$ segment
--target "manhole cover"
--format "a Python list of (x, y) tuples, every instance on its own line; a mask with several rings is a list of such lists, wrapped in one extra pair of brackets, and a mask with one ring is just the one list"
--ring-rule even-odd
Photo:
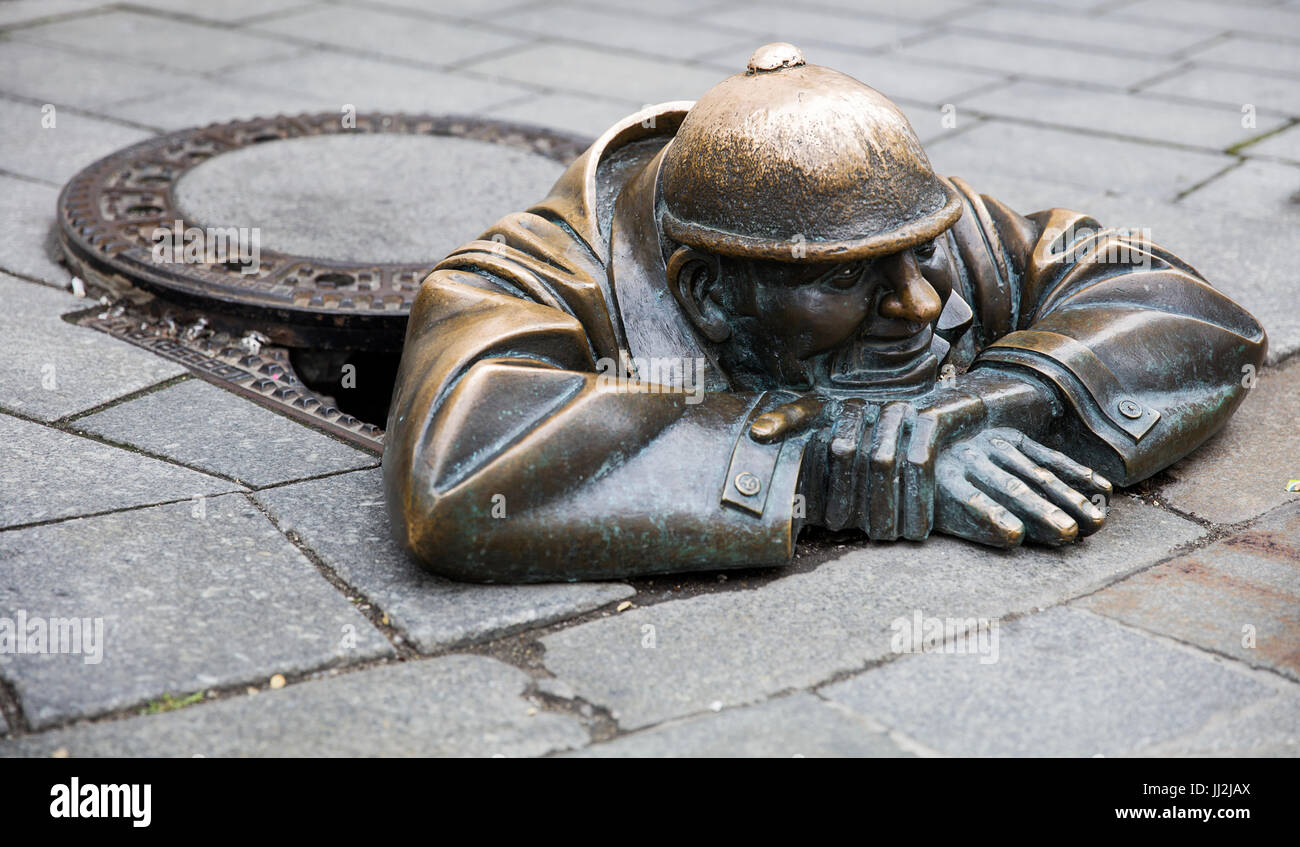
[[(238, 121), (175, 133), (129, 147), (90, 166), (68, 182), (59, 199), (60, 237), (73, 272), (109, 296), (106, 306), (85, 312), (77, 320), (177, 361), (196, 374), (374, 450), (381, 445), (383, 417), (411, 303), (424, 277), (443, 256), (502, 216), (539, 200), (589, 141), (542, 129), (486, 119), (419, 115), (360, 115), (346, 128), (338, 112)], [(361, 398), (337, 377), (346, 364), (376, 373)]]
[[(374, 134), (366, 136), (327, 135), (297, 138), (245, 148), (211, 158), (183, 174), (172, 189), (181, 217), (209, 225), (257, 228), (262, 249), (308, 258), (321, 266), (364, 266), (372, 264), (429, 267), (502, 216), (543, 198), (565, 166), (530, 151), (464, 138)], [(294, 294), (312, 289), (312, 282), (300, 278)], [(313, 278), (319, 287), (321, 272)]]
[(567, 163), (584, 150), (584, 139), (485, 119), (398, 115), (361, 115), (347, 128), (337, 113), (233, 122), (180, 132), (129, 147), (90, 166), (67, 184), (60, 198), (60, 230), (65, 252), (87, 279), (119, 278), (174, 303), (203, 310), (217, 322), (261, 332), (274, 342), (299, 347), (399, 351), (411, 302), (424, 276), (445, 254), (501, 216), (541, 199)]

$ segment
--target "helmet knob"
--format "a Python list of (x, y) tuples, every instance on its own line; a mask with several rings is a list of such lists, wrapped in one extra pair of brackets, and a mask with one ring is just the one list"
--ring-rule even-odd
[(776, 71), (786, 67), (804, 66), (805, 60), (801, 50), (792, 44), (784, 42), (774, 42), (759, 47), (750, 57), (747, 65), (749, 72), (755, 73)]

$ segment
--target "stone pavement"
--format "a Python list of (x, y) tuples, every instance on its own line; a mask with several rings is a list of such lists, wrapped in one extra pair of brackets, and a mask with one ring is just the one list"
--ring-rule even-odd
[[(1300, 494), (1285, 489), (1300, 473), (1300, 0), (820, 1), (811, 4), (681, 0), (547, 3), (524, 0), (385, 0), (381, 2), (8, 0), (0, 3), (0, 341), (0, 641), (7, 622), (48, 626), (47, 639), (83, 636), (73, 652), (0, 652), (0, 755), (865, 755), (1300, 755)], [(342, 108), (481, 114), (590, 135), (643, 104), (697, 97), (768, 40), (784, 40), (898, 99), (937, 166), (1024, 211), (1055, 205), (1079, 208), (1110, 224), (1144, 227), (1265, 322), (1270, 361), (1228, 429), (1196, 454), (1116, 500), (1104, 531), (1065, 550), (994, 552), (952, 540), (872, 545), (841, 534), (814, 537), (788, 569), (604, 584), (470, 587), (423, 575), (388, 540), (376, 457), (229, 394), (148, 353), (61, 318), (97, 305), (73, 295), (51, 234), (60, 185), (98, 157), (161, 132), (239, 117)], [(494, 176), (429, 167), (411, 191)], [(943, 626), (936, 649), (905, 651), (916, 626)]]

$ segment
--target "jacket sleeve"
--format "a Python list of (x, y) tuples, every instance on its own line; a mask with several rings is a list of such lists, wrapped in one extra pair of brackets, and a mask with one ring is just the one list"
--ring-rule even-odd
[[(591, 328), (575, 314), (568, 287), (544, 267), (539, 250), (522, 250), (513, 236), (479, 246), (493, 256), (474, 261), (455, 254), (425, 280), (413, 307), (391, 409), (383, 461), (388, 508), (395, 536), (433, 572), (461, 580), (526, 582), (620, 577), (632, 573), (779, 564), (789, 560), (797, 527), (792, 525), (801, 444), (756, 445), (745, 433), (748, 421), (777, 401), (764, 395), (659, 393), (657, 384), (616, 381)], [(545, 279), (549, 303), (521, 288), (521, 268)]]
[(968, 200), (968, 211), (995, 255), (989, 277), (1000, 282), (1001, 289), (986, 297), (985, 345), (972, 366), (1029, 369), (1057, 388), (1071, 412), (1057, 431), (1061, 447), (1124, 485), (1140, 481), (1185, 456), (1220, 429), (1241, 402), (1265, 356), (1267, 340), (1260, 323), (1236, 303), (1210, 286), (1192, 267), (1139, 232), (1103, 228), (1095, 219), (1059, 208), (1022, 217), (989, 197), (978, 197), (962, 182), (955, 180)]

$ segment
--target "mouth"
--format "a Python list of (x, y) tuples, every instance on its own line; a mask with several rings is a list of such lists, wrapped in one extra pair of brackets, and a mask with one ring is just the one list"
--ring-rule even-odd
[(835, 387), (856, 389), (869, 388), (896, 389), (913, 387), (933, 382), (936, 376), (938, 363), (930, 351), (933, 335), (933, 328), (927, 324), (918, 332), (902, 338), (887, 338), (861, 336), (837, 350), (830, 361), (830, 380)]

